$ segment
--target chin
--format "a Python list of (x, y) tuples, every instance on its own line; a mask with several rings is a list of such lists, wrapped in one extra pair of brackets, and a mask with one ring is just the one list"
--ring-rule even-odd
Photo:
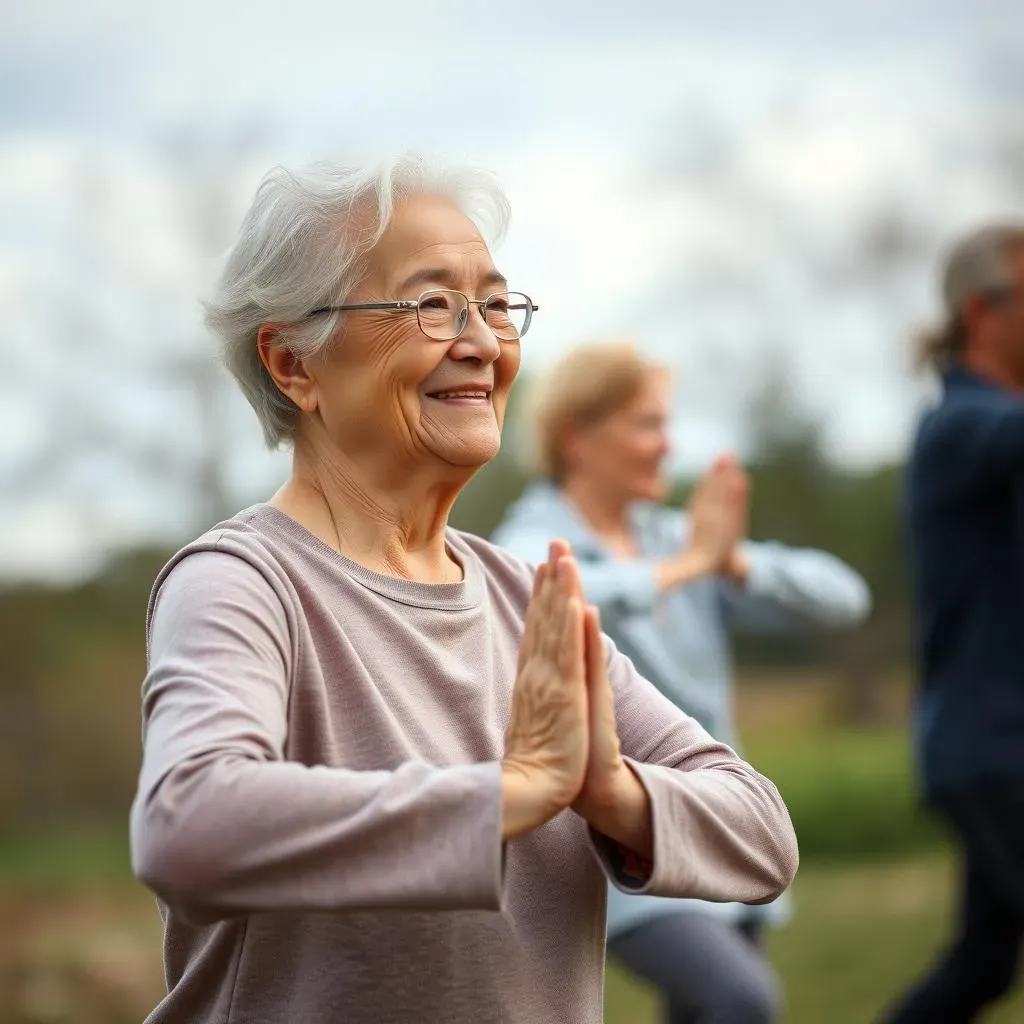
[(468, 469), (478, 469), (490, 462), (498, 453), (500, 449), (500, 435), (490, 438), (464, 438), (458, 443), (444, 446), (444, 450), (437, 450), (436, 454), (448, 464)]
[(638, 489), (638, 499), (653, 502), (664, 502), (668, 496), (668, 487), (664, 480), (660, 479), (645, 481)]

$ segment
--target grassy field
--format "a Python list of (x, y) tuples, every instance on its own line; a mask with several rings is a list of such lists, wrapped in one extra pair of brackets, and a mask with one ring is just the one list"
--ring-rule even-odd
[[(765, 690), (762, 704), (747, 700), (748, 758), (780, 785), (800, 836), (803, 861), (794, 892), (797, 907), (794, 922), (771, 937), (769, 952), (786, 988), (788, 1024), (870, 1024), (884, 1005), (920, 972), (947, 936), (953, 865), (939, 834), (916, 807), (905, 737), (901, 729), (862, 731), (833, 728), (813, 716), (799, 720), (777, 700), (777, 691)], [(81, 831), (19, 839), (0, 837), (0, 1024), (138, 1024), (161, 995), (160, 924), (151, 895), (129, 879), (125, 836), (121, 833)], [(607, 1024), (654, 1024), (658, 1016), (652, 993), (611, 965), (607, 985)], [(1023, 995), (988, 1018), (991, 1024), (1024, 1024)]]
[[(159, 921), (151, 897), (140, 887), (119, 878), (120, 854), (94, 835), (63, 851), (79, 861), (77, 879), (60, 881), (51, 874), (60, 861), (58, 853), (36, 859), (28, 873), (32, 884), (25, 884), (26, 861), (9, 856), (0, 865), (0, 1021), (9, 1024), (138, 1024), (162, 991)], [(811, 864), (802, 869), (795, 892), (798, 908), (794, 923), (773, 936), (769, 951), (787, 989), (788, 1024), (869, 1024), (883, 1005), (923, 967), (946, 933), (952, 865), (946, 853), (940, 852), (896, 862), (864, 864)], [(652, 993), (610, 965), (607, 992), (607, 1024), (654, 1024), (658, 1017)], [(1024, 1022), (1023, 995), (990, 1017), (992, 1024)]]
[[(811, 866), (802, 870), (795, 891), (798, 907), (795, 921), (772, 937), (769, 956), (781, 975), (786, 993), (788, 1024), (870, 1024), (892, 997), (922, 970), (947, 935), (952, 866), (947, 855), (940, 854), (896, 863), (878, 863), (865, 866)], [(606, 1024), (655, 1024), (658, 1018), (652, 994), (611, 964), (607, 983)], [(1024, 1020), (1024, 992), (985, 1019), (990, 1024), (1021, 1024)]]

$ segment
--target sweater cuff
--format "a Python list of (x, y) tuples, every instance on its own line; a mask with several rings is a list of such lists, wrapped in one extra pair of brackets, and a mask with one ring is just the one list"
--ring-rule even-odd
[(685, 849), (680, 849), (680, 837), (667, 834), (663, 802), (671, 801), (677, 782), (663, 776), (678, 774), (671, 770), (625, 758), (648, 794), (651, 810), (653, 854), (649, 861), (609, 837), (588, 827), (589, 843), (608, 880), (618, 889), (629, 894), (672, 896), (684, 896), (690, 883), (685, 866), (687, 858)]
[[(464, 782), (463, 801), (465, 813), (461, 821), (462, 832), (458, 832), (457, 841), (449, 852), (452, 858), (461, 862), (462, 884), (458, 887), (464, 891), (461, 900), (466, 909), (502, 910), (504, 904), (506, 851), (507, 843), (502, 840), (501, 810), (502, 806), (502, 778), (500, 762), (487, 762), (460, 766), (457, 770)], [(450, 843), (457, 836), (448, 836)]]
[(766, 597), (774, 595), (776, 589), (774, 560), (771, 551), (764, 545), (743, 545), (743, 556), (747, 564), (747, 573), (745, 583), (740, 589), (747, 594), (756, 597)]

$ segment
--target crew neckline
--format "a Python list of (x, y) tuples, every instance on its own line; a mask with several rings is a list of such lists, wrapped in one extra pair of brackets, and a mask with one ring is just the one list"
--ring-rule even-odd
[(288, 514), (268, 503), (258, 503), (238, 513), (237, 519), (261, 530), (268, 529), (301, 546), (366, 588), (383, 597), (409, 606), (452, 611), (466, 610), (478, 606), (483, 597), (483, 577), (479, 561), (473, 552), (450, 526), (446, 528), (446, 547), (463, 571), (463, 579), (457, 582), (431, 583), (390, 576), (376, 572), (346, 556), (325, 542)]

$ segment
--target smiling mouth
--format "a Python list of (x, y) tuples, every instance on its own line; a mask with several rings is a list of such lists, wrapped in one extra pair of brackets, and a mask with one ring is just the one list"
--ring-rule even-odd
[(485, 389), (452, 389), (438, 392), (429, 393), (427, 397), (451, 404), (489, 404), (491, 392)]

